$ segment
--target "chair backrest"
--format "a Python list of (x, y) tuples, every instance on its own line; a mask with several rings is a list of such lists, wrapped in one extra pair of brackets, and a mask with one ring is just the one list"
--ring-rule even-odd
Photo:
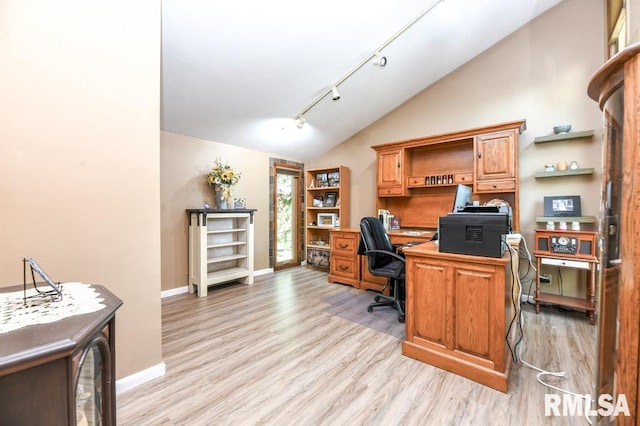
[[(360, 221), (361, 236), (365, 251), (366, 250), (382, 250), (394, 253), (394, 248), (390, 241), (389, 237), (384, 228), (380, 220), (374, 217), (365, 217)], [(367, 254), (368, 267), (371, 269), (376, 269), (394, 260), (392, 257), (371, 253)]]

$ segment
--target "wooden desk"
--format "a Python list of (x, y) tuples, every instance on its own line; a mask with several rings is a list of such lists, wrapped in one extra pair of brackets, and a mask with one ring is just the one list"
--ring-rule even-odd
[[(327, 282), (346, 284), (365, 290), (369, 289), (381, 292), (388, 281), (385, 277), (374, 276), (369, 273), (366, 256), (358, 256), (358, 250), (360, 239), (360, 229), (352, 228), (341, 228), (330, 231), (330, 270)], [(420, 241), (430, 241), (434, 231), (410, 229), (402, 229), (397, 231), (389, 231), (389, 236), (392, 244), (403, 244)]]
[(403, 354), (470, 379), (506, 393), (511, 359), (505, 340), (506, 331), (513, 316), (511, 296), (511, 274), (508, 269), (510, 259), (509, 250), (500, 258), (495, 258), (444, 253), (440, 253), (434, 241), (404, 249), (407, 261), (406, 272), (406, 336), (402, 346)]

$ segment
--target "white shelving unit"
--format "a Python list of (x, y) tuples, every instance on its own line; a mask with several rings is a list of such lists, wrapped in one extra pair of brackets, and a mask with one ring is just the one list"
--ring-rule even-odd
[(254, 233), (253, 214), (256, 209), (229, 210), (190, 209), (186, 211), (189, 217), (189, 293), (195, 293), (197, 289), (198, 297), (206, 297), (209, 286), (233, 281), (239, 281), (246, 284), (253, 284), (254, 262)]

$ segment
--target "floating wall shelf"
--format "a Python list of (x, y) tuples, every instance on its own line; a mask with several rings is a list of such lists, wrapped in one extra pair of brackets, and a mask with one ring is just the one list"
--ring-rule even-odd
[(568, 176), (585, 175), (590, 175), (595, 172), (595, 168), (580, 168), (582, 169), (565, 170), (561, 171), (539, 172), (534, 173), (534, 178), (538, 179), (539, 178), (562, 177)]
[(591, 223), (596, 223), (596, 217), (594, 216), (565, 217), (544, 216), (537, 216), (535, 221), (540, 223), (551, 222), (570, 222)]
[(587, 131), (571, 132), (567, 133), (557, 134), (547, 136), (543, 136), (534, 138), (534, 143), (538, 144), (539, 143), (562, 141), (574, 139), (586, 139), (594, 137), (594, 130), (589, 130)]

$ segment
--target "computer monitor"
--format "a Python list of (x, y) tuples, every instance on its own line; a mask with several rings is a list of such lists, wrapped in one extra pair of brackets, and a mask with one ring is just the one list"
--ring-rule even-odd
[(452, 212), (455, 213), (465, 208), (468, 204), (472, 204), (471, 203), (472, 188), (466, 185), (458, 184), (456, 190)]

